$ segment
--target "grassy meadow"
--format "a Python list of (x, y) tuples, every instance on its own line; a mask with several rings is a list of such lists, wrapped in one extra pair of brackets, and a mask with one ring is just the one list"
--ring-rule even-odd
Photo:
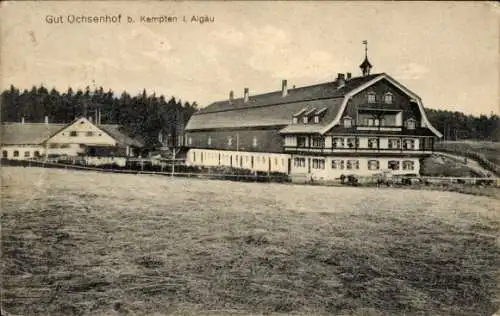
[(491, 315), (499, 308), (500, 218), (497, 199), (456, 193), (382, 188), (329, 187), (197, 180), (141, 175), (127, 175), (31, 168), (4, 167), (1, 171), (2, 233), (1, 301), (4, 311), (18, 315), (290, 315)]

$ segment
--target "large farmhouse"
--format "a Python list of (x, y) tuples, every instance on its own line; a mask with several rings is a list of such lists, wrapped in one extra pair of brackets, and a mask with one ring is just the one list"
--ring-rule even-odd
[(200, 110), (191, 117), (185, 129), (185, 145), (190, 148), (187, 158), (189, 164), (204, 166), (227, 166), (258, 171), (279, 172), (327, 180), (346, 175), (369, 176), (387, 169), (396, 174), (419, 174), (420, 158), (432, 153), (435, 138), (442, 136), (428, 121), (421, 98), (386, 73), (370, 74), (372, 66), (366, 57), (360, 66), (362, 75), (358, 77), (339, 73), (335, 81), (309, 86), (289, 89), (284, 79), (281, 90), (253, 96), (246, 87), (243, 98), (234, 99), (232, 91), (227, 100), (216, 102)]
[(66, 156), (71, 157), (87, 155), (92, 156), (106, 156), (125, 157), (134, 156), (143, 145), (141, 141), (130, 137), (121, 130), (120, 126), (116, 125), (94, 123), (85, 117), (81, 117), (68, 124), (59, 124), (49, 123), (47, 116), (44, 123), (26, 123), (23, 118), (20, 122), (9, 122), (1, 124), (1, 144), (2, 158), (16, 160), (56, 156)]

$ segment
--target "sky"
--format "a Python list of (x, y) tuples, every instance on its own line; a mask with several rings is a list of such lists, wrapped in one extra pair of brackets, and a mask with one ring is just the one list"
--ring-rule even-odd
[[(338, 73), (352, 72), (355, 77), (361, 74), (359, 66), (364, 57), (363, 39), (368, 41), (368, 56), (373, 66), (372, 73), (386, 73), (419, 95), (426, 107), (478, 114), (500, 113), (500, 48), (500, 6), (492, 2), (290, 2), (207, 2), (105, 1), (78, 2), (45, 1), (41, 2), (1, 2), (0, 88), (7, 89), (11, 84), (24, 90), (39, 85), (64, 91), (68, 88), (102, 87), (118, 94), (124, 91), (134, 95), (145, 89), (150, 93), (198, 103), (200, 107), (228, 98), (229, 91), (233, 89), (236, 97), (241, 97), (245, 88), (249, 88), (250, 95), (279, 90), (283, 79), (287, 79), (289, 86), (305, 86), (334, 80)], [(114, 16), (121, 15), (120, 23), (71, 23), (71, 17), (92, 16)], [(175, 16), (178, 21), (169, 23), (148, 23), (146, 17)], [(213, 18), (213, 22), (200, 23), (192, 20), (192, 16)], [(54, 23), (60, 16), (63, 23)]]

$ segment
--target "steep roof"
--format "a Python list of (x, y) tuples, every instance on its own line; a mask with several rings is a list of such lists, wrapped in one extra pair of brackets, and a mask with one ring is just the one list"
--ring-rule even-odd
[(64, 127), (67, 124), (25, 123), (12, 122), (1, 123), (0, 136), (0, 143), (4, 145), (30, 145), (41, 144), (52, 135)]
[(339, 86), (337, 81), (297, 88), (289, 89), (287, 95), (283, 98), (281, 90), (249, 97), (248, 102), (244, 102), (243, 98), (215, 102), (195, 113), (190, 119), (186, 127), (186, 131), (215, 128), (227, 128), (284, 125), (290, 124), (292, 116), (306, 107), (310, 110), (315, 107), (318, 110), (324, 107), (327, 108), (324, 121), (335, 118), (337, 113), (340, 108), (340, 101), (348, 92), (378, 76), (377, 74), (361, 77), (355, 77), (347, 80), (343, 86)]

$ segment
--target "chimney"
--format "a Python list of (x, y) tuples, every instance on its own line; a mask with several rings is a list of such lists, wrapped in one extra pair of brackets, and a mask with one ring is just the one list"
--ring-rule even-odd
[(343, 73), (338, 73), (337, 80), (336, 78), (337, 88), (342, 88), (340, 87), (344, 86), (345, 82), (345, 78)]
[(229, 93), (229, 100), (232, 101), (234, 100), (234, 92), (232, 89)]
[(23, 116), (21, 119), (21, 124), (24, 124), (25, 123), (25, 119)]
[(48, 116), (45, 116), (44, 119), (44, 123), (47, 124), (49, 123), (49, 119)]
[(349, 72), (347, 73), (346, 74), (346, 81), (351, 79), (352, 78), (352, 74)]
[(247, 103), (249, 99), (249, 90), (248, 88), (244, 88), (244, 102)]
[(287, 80), (282, 80), (282, 97), (286, 97), (288, 93), (287, 84)]

